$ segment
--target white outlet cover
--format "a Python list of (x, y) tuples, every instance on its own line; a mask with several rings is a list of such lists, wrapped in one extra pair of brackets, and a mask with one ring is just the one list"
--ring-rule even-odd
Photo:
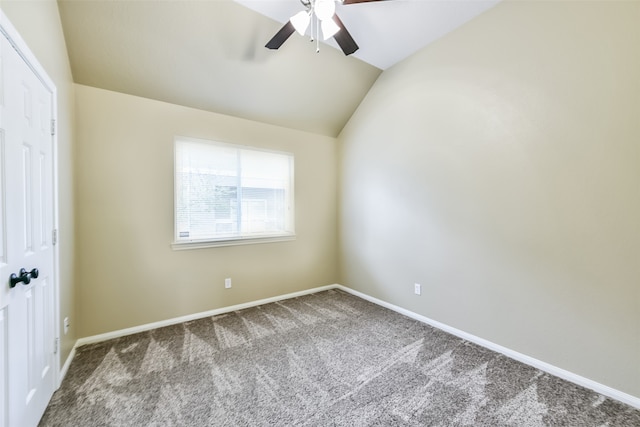
[(414, 283), (414, 291), (416, 295), (421, 295), (421, 285), (416, 283), (415, 285)]

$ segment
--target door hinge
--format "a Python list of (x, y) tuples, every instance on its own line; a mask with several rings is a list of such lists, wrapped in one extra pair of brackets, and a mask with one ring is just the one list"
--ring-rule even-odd
[(52, 245), (56, 245), (57, 244), (58, 236), (58, 231), (57, 229), (53, 229), (52, 232)]
[(57, 354), (59, 350), (59, 338), (55, 338), (54, 343), (54, 354)]
[(51, 119), (51, 134), (52, 136), (55, 135), (56, 131), (56, 121), (55, 119)]

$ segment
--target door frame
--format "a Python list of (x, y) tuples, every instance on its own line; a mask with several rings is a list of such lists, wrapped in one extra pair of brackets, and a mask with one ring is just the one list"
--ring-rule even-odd
[(53, 212), (53, 230), (56, 234), (55, 243), (53, 247), (53, 278), (55, 337), (54, 378), (56, 390), (60, 385), (61, 381), (60, 374), (61, 349), (60, 340), (61, 335), (59, 283), (59, 216), (58, 167), (57, 98), (57, 88), (33, 53), (4, 13), (0, 7), (0, 32), (9, 42), (44, 86), (52, 94), (52, 109), (51, 113), (52, 121), (51, 127), (52, 161), (52, 178)]

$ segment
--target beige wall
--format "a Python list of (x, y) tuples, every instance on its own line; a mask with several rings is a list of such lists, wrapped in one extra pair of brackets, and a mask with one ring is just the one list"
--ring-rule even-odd
[[(385, 71), (340, 136), (341, 154), (340, 281), (345, 285), (640, 398), (640, 78), (640, 2), (505, 2), (393, 68)], [(423, 284), (423, 296), (413, 295), (414, 281)]]
[(59, 325), (61, 340), (61, 359), (63, 364), (75, 343), (77, 334), (76, 329), (74, 271), (75, 263), (73, 157), (74, 138), (73, 131), (74, 110), (73, 83), (63, 34), (57, 4), (54, 0), (35, 1), (13, 1), (1, 0), (0, 7), (20, 34), (57, 87), (58, 164), (59, 194), (59, 250), (60, 280), (59, 287), (61, 324), (64, 317), (69, 317), (71, 322), (69, 333), (65, 336), (62, 331), (62, 325)]
[[(337, 278), (336, 139), (263, 124), (108, 91), (76, 85), (77, 122), (77, 218), (80, 289), (78, 302), (80, 336), (87, 336), (335, 283)], [(296, 241), (181, 251), (173, 251), (170, 246), (173, 238), (173, 139), (175, 135), (217, 140), (291, 152), (295, 157)], [(234, 287), (224, 290), (224, 277), (232, 277)]]

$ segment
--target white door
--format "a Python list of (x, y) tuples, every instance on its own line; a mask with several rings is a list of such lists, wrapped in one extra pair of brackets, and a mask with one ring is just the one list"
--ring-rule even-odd
[(54, 254), (52, 230), (54, 226), (53, 181), (53, 146), (52, 127), (53, 95), (2, 34), (0, 50), (0, 345), (0, 374), (2, 382), (0, 401), (0, 426), (29, 427), (37, 425), (55, 389), (55, 331)]

